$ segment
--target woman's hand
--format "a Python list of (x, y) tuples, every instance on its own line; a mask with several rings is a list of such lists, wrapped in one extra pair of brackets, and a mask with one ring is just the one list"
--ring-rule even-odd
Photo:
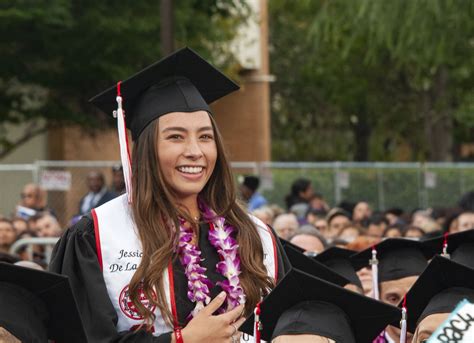
[(0, 342), (7, 343), (21, 343), (21, 341), (19, 340), (3, 327), (0, 327)]
[(239, 327), (245, 320), (245, 318), (240, 318), (244, 308), (243, 304), (226, 313), (218, 315), (212, 315), (222, 305), (226, 297), (226, 292), (222, 292), (215, 298), (194, 317), (182, 331), (182, 334), (184, 343), (199, 343), (203, 342), (210, 343), (219, 343), (223, 342), (227, 343), (234, 342), (239, 342), (241, 333), (237, 331)]

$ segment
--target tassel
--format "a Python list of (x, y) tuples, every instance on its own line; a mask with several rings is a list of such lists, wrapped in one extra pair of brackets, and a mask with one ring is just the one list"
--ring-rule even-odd
[(117, 126), (119, 139), (120, 153), (123, 172), (127, 195), (128, 203), (132, 203), (132, 184), (131, 180), (132, 176), (132, 172), (131, 165), (129, 149), (128, 138), (126, 130), (126, 126), (124, 112), (122, 106), (122, 100), (120, 88), (121, 80), (117, 84), (117, 95), (116, 99), (117, 103), (117, 110), (113, 112), (114, 117), (117, 118)]
[(373, 291), (373, 298), (377, 300), (381, 299), (380, 298), (379, 294), (378, 281), (378, 265), (377, 252), (374, 245), (373, 245), (372, 250), (372, 258), (368, 261), (371, 266), (372, 275)]
[(253, 334), (255, 341), (255, 343), (260, 343), (261, 341), (261, 337), (262, 325), (260, 321), (260, 314), (261, 312), (260, 307), (260, 303), (257, 303), (256, 307), (254, 311), (254, 334)]
[(444, 236), (443, 248), (441, 256), (442, 256), (446, 258), (450, 259), (450, 255), (447, 251), (448, 247), (448, 233), (445, 233)]
[(401, 331), (400, 334), (400, 343), (406, 343), (407, 327), (407, 318), (406, 299), (406, 295), (405, 295), (402, 307), (402, 318), (400, 322)]

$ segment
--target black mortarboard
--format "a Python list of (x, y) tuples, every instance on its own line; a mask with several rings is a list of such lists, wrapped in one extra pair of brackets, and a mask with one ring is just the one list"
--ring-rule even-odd
[[(400, 309), (345, 289), (296, 269), (289, 272), (263, 301), (260, 306), (260, 320), (262, 324), (261, 338), (268, 341), (277, 335), (288, 334), (312, 334), (330, 338), (339, 343), (369, 343), (389, 324), (400, 319), (401, 313)], [(254, 315), (251, 315), (239, 329), (249, 334), (253, 334)]]
[(337, 247), (331, 247), (317, 255), (317, 256), (313, 258), (317, 261), (322, 263), (331, 269), (343, 276), (350, 281), (350, 283), (359, 287), (362, 288), (362, 285), (360, 280), (356, 273), (356, 271), (350, 259), (351, 256), (354, 255), (355, 251), (350, 250)]
[[(377, 253), (378, 267), (378, 282), (390, 281), (406, 277), (419, 275), (423, 272), (427, 265), (428, 261), (435, 253), (434, 249), (424, 245), (422, 242), (403, 238), (389, 238), (379, 243), (375, 247)], [(368, 248), (352, 256), (351, 259), (357, 270), (365, 266), (370, 266), (369, 262), (372, 258), (372, 248)]]
[[(120, 87), (121, 95), (123, 99), (122, 106), (125, 112), (126, 125), (132, 131), (132, 139), (136, 140), (145, 127), (156, 118), (171, 112), (192, 112), (202, 110), (210, 112), (208, 104), (240, 88), (239, 86), (206, 61), (191, 49), (186, 47), (177, 51), (142, 70), (121, 83)], [(112, 114), (117, 107), (117, 88), (115, 85), (89, 100), (107, 114)]]
[(437, 313), (449, 313), (453, 311), (460, 301), (464, 299), (474, 302), (474, 270), (470, 268), (440, 256), (436, 256), (414, 284), (406, 295), (407, 321), (407, 325), (408, 331), (414, 332), (419, 322), (429, 315)]
[(6, 329), (21, 341), (28, 342), (45, 342), (49, 339), (58, 342), (87, 342), (81, 319), (67, 277), (52, 273), (13, 265), (0, 262), (0, 326)]
[(423, 244), (433, 247), (438, 254), (447, 254), (454, 261), (460, 263), (474, 269), (474, 229), (470, 230), (464, 231), (443, 236), (436, 237), (431, 239), (425, 240)]
[(318, 277), (332, 283), (336, 284), (340, 286), (344, 286), (350, 283), (350, 280), (310, 257), (307, 256), (295, 249), (288, 245), (283, 248), (292, 266), (311, 275)]
[(306, 252), (305, 251), (304, 249), (292, 243), (291, 242), (280, 237), (279, 238), (279, 239), (283, 247), (288, 246), (289, 246), (298, 251), (302, 253)]

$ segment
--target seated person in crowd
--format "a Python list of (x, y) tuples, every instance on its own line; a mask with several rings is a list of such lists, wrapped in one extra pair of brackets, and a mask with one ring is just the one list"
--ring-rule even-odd
[(333, 239), (337, 237), (343, 228), (351, 224), (350, 214), (344, 210), (339, 208), (334, 208), (330, 210), (327, 216), (328, 229), (321, 232), (327, 240), (331, 241)]
[(0, 220), (0, 252), (8, 253), (10, 249), (10, 248), (15, 241), (17, 237), (17, 235), (12, 222), (7, 219), (3, 218), (1, 219)]
[(365, 221), (369, 219), (372, 215), (372, 209), (368, 203), (369, 202), (363, 201), (359, 201), (355, 206), (353, 210), (352, 218), (352, 222), (357, 225), (362, 226)]
[(287, 240), (294, 235), (299, 226), (298, 221), (295, 215), (290, 213), (286, 213), (284, 214), (278, 215), (275, 219), (273, 223), (273, 227), (279, 237)]
[[(400, 309), (353, 292), (311, 275), (297, 269), (292, 269), (263, 301), (260, 306), (261, 338), (267, 341), (271, 340), (277, 343), (323, 342), (352, 343), (364, 343), (371, 342), (384, 327), (390, 323), (400, 320), (401, 314)], [(242, 332), (252, 335), (255, 316), (251, 315), (241, 327)]]
[(382, 237), (385, 230), (388, 226), (388, 222), (384, 216), (380, 214), (375, 214), (369, 218), (368, 223), (366, 234), (370, 236), (378, 237)]
[(252, 214), (263, 222), (267, 225), (271, 226), (273, 222), (274, 218), (274, 212), (271, 207), (266, 206), (264, 206), (252, 211)]
[(290, 239), (290, 243), (291, 243), (305, 250), (305, 251), (309, 256), (316, 255), (321, 252), (327, 247), (327, 243), (324, 237), (316, 228), (309, 224), (307, 224), (300, 227)]
[(62, 233), (62, 230), (56, 218), (49, 214), (44, 214), (38, 219), (37, 224), (37, 233), (38, 237), (60, 237)]
[(420, 239), (425, 236), (425, 234), (424, 230), (418, 227), (411, 225), (409, 225), (405, 230), (402, 237), (416, 239)]

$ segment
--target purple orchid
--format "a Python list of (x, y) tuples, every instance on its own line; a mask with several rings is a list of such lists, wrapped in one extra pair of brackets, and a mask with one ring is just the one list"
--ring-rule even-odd
[[(245, 303), (245, 295), (240, 283), (239, 276), (241, 272), (240, 267), (240, 258), (238, 252), (239, 246), (235, 238), (235, 228), (225, 223), (225, 218), (217, 216), (203, 201), (199, 201), (199, 207), (204, 219), (211, 223), (208, 237), (212, 246), (216, 248), (221, 260), (216, 266), (216, 270), (227, 279), (217, 283), (227, 294), (226, 303), (219, 311), (221, 313), (228, 311), (244, 303)], [(197, 304), (188, 317), (188, 321), (192, 318), (206, 305), (210, 302), (210, 291), (212, 284), (205, 274), (206, 268), (201, 266), (202, 259), (201, 252), (197, 246), (191, 244), (193, 237), (193, 233), (191, 228), (186, 228), (184, 219), (180, 219), (180, 233), (178, 247), (178, 253), (179, 259), (184, 268), (185, 274), (188, 280), (188, 299)]]

